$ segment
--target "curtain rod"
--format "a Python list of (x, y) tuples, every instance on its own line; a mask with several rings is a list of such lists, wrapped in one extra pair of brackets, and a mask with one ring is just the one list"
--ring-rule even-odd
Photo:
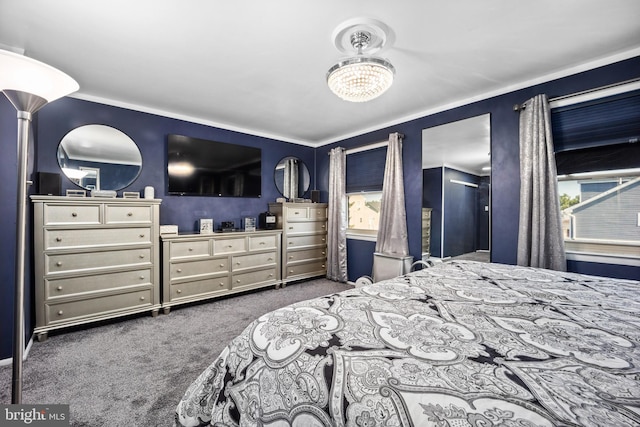
[[(343, 147), (338, 147), (345, 151), (347, 155), (349, 154), (353, 154), (358, 152), (370, 150), (386, 146), (388, 145), (388, 140), (379, 142), (368, 144), (348, 149), (342, 148)], [(403, 133), (395, 132), (401, 140), (405, 137)], [(332, 152), (329, 149), (328, 156)]]
[[(574, 93), (556, 97), (548, 99), (550, 103), (566, 100), (573, 98), (582, 96), (601, 91), (604, 91), (635, 83), (640, 83), (640, 77), (635, 79), (627, 80), (625, 81), (586, 90)], [(526, 109), (526, 101), (521, 104), (514, 104), (512, 110), (517, 112)]]

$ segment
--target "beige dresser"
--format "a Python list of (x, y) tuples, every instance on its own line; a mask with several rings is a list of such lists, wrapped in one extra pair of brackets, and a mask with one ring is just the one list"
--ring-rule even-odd
[(431, 220), (432, 208), (422, 208), (422, 237), (421, 250), (423, 258), (427, 257), (428, 258), (430, 254), (430, 246), (431, 238), (430, 240), (431, 230)]
[(284, 284), (291, 281), (326, 275), (327, 233), (327, 203), (296, 203), (286, 202), (284, 203), (269, 203), (269, 211), (276, 215), (276, 227), (282, 230), (283, 247), (282, 256), (282, 279)]
[(272, 285), (278, 287), (281, 283), (281, 233), (277, 230), (204, 234), (161, 235), (163, 254), (163, 289), (162, 306), (165, 313), (169, 313), (170, 306), (201, 300)]
[(40, 341), (46, 338), (49, 330), (149, 311), (155, 316), (160, 309), (159, 240), (159, 207), (161, 200), (153, 199), (87, 198), (44, 196), (31, 196), (34, 207), (34, 254), (36, 317), (36, 326), (34, 332)]

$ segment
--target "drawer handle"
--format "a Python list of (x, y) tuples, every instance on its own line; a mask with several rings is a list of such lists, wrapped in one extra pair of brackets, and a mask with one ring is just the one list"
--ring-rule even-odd
[(326, 255), (326, 252), (324, 251), (322, 251), (322, 255)]
[(146, 236), (144, 234), (140, 234), (139, 236), (140, 238), (144, 238)]
[(57, 263), (56, 261), (56, 266), (62, 266), (62, 262), (58, 261)]
[(268, 277), (272, 277), (275, 275), (272, 273), (270, 273)]
[(55, 242), (61, 242), (62, 240), (62, 238), (61, 237), (57, 237), (55, 240), (57, 241)]
[(139, 257), (140, 259), (144, 259), (145, 257), (145, 255), (144, 254), (140, 254)]
[(58, 286), (56, 289), (56, 290), (61, 291), (63, 290), (63, 287), (62, 286)]
[(221, 287), (225, 286), (224, 285), (224, 282), (220, 282), (219, 285)]
[(322, 264), (322, 268), (325, 268), (325, 264)]
[(230, 248), (234, 247), (232, 246), (234, 245), (228, 245), (225, 247)]
[(324, 238), (322, 238), (322, 242), (325, 242), (327, 240)]
[(144, 301), (145, 299), (144, 295), (143, 297), (142, 295), (140, 298), (140, 301)]
[(183, 270), (179, 268), (178, 270), (177, 268), (177, 273), (181, 273), (182, 271)]
[(326, 225), (323, 224), (322, 227), (323, 229), (326, 228)]
[(294, 270), (289, 270), (289, 273), (292, 274), (294, 273)]
[(133, 214), (132, 212), (128, 212), (127, 215), (128, 216), (130, 217), (134, 215)]
[(224, 262), (223, 264), (222, 262), (219, 266), (220, 268), (224, 268), (225, 266)]
[(295, 243), (291, 241), (290, 240), (289, 245), (293, 245)]
[(290, 260), (295, 258), (293, 257), (295, 256), (290, 255), (292, 256), (289, 256), (289, 258)]
[(262, 241), (258, 244), (263, 245), (267, 244), (265, 243), (267, 242)]
[(180, 290), (179, 288), (177, 291), (177, 294), (181, 294), (182, 292), (181, 288)]
[(241, 283), (241, 281), (242, 280), (238, 279), (237, 278), (236, 283)]
[(271, 261), (273, 261), (273, 259), (274, 258), (270, 257), (266, 260)]
[(294, 228), (295, 227), (291, 226), (290, 225), (289, 230), (293, 230)]
[(56, 313), (60, 316), (61, 316), (65, 313), (61, 310), (60, 310)]
[(189, 252), (193, 251), (193, 248), (189, 247), (191, 248), (188, 248), (188, 251), (191, 251)]
[(236, 265), (239, 265), (237, 266), (241, 265), (241, 262), (237, 261), (239, 262), (236, 262)]
[(72, 217), (76, 217), (79, 215), (75, 212), (72, 212)]
[(296, 215), (297, 215), (301, 214), (297, 211), (293, 213)]
[(139, 276), (140, 281), (141, 280), (144, 280), (146, 278), (144, 277), (146, 276), (143, 275)]

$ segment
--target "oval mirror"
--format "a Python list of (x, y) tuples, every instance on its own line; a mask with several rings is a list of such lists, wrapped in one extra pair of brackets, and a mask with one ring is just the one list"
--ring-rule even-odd
[(109, 126), (93, 124), (79, 127), (72, 130), (63, 137), (58, 147), (57, 153), (58, 163), (64, 174), (77, 185), (87, 190), (120, 190), (127, 187), (136, 180), (142, 168), (142, 159), (140, 151), (134, 141), (128, 136), (119, 130)]
[(310, 183), (310, 177), (309, 172), (306, 166), (298, 157), (288, 156), (280, 160), (275, 168), (274, 175), (275, 184), (279, 192), (288, 199), (303, 198), (304, 194), (308, 191)]

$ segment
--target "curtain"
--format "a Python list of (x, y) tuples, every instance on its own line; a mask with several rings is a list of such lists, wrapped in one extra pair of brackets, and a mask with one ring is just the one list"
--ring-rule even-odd
[(299, 197), (298, 180), (299, 182), (298, 167), (298, 163), (297, 159), (287, 159), (285, 164), (284, 173), (284, 193), (285, 197), (291, 199)]
[(541, 94), (527, 101), (524, 109), (520, 113), (520, 173), (521, 179), (519, 227), (517, 261), (518, 265), (537, 267), (566, 271), (566, 265), (559, 199), (557, 192), (557, 180), (551, 128), (549, 103), (546, 95)]
[(346, 239), (347, 221), (348, 217), (345, 178), (346, 154), (343, 148), (338, 147), (330, 150), (329, 181), (328, 219), (327, 252), (327, 278), (334, 281), (347, 282), (347, 260)]
[(408, 249), (406, 215), (403, 176), (402, 151), (402, 142), (398, 133), (389, 134), (389, 141), (387, 152), (383, 183), (380, 217), (375, 251), (386, 255), (405, 256), (409, 253)]

